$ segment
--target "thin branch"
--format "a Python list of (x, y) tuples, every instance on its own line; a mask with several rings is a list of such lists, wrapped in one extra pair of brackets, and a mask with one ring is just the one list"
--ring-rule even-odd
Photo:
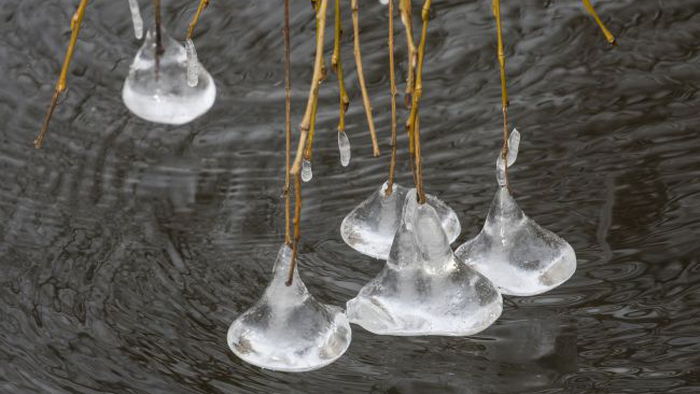
[(388, 36), (390, 76), (391, 111), (391, 157), (389, 173), (389, 178), (386, 191), (387, 196), (391, 195), (393, 191), (393, 186), (395, 177), (395, 173), (397, 149), (397, 125), (396, 102), (397, 89), (396, 85), (395, 74), (394, 43), (394, 8), (393, 6), (394, 0), (389, 0), (388, 6), (389, 18), (389, 31)]
[(359, 11), (358, 0), (351, 0), (354, 41), (354, 54), (359, 82), (362, 94), (364, 107), (367, 118), (373, 149), (373, 155), (376, 157), (380, 155), (380, 150), (378, 144), (370, 100), (369, 97), (366, 86), (361, 55), (359, 29)]
[[(283, 193), (285, 200), (285, 242), (288, 246), (292, 246), (291, 227), (291, 212), (290, 180), (291, 152), (291, 55), (290, 32), (290, 9), (289, 0), (284, 0), (284, 25), (283, 29), (284, 45), (284, 64), (285, 86), (285, 181)], [(209, 0), (203, 0), (201, 4)]]
[(46, 113), (42, 127), (38, 135), (33, 142), (35, 148), (39, 150), (42, 146), (53, 114), (58, 102), (60, 95), (66, 90), (67, 82), (67, 75), (77, 42), (82, 23), (89, 0), (82, 0), (71, 19), (70, 28), (71, 26), (71, 36), (59, 77), (55, 87), (55, 90)]
[(291, 286), (295, 269), (297, 264), (298, 246), (300, 239), (300, 226), (302, 203), (302, 188), (301, 175), (297, 173), (294, 175), (295, 187), (294, 185), (295, 193), (295, 204), (294, 227), (294, 235), (292, 247), (292, 254), (288, 276), (286, 284), (287, 286)]
[[(306, 142), (304, 154), (304, 159), (308, 161), (312, 161), (313, 149), (313, 143), (315, 134), (318, 109), (318, 96), (313, 104), (311, 116), (310, 126)], [(327, 76), (325, 64), (325, 58), (322, 57), (321, 64), (321, 78), (319, 84), (325, 81)], [(321, 4), (316, 0), (312, 4), (315, 11), (318, 12), (318, 8)], [(318, 32), (319, 26), (319, 21), (316, 17), (316, 28)]]
[(507, 162), (508, 151), (509, 149), (508, 142), (509, 137), (508, 122), (508, 111), (509, 101), (507, 89), (505, 59), (504, 47), (502, 29), (502, 25), (500, 7), (500, 0), (492, 0), (493, 13), (496, 20), (498, 48), (497, 50), (500, 73), (503, 121), (503, 136), (502, 159), (506, 163), (504, 172), (506, 185), (509, 189), (508, 169)]
[(420, 101), (423, 89), (422, 84), (422, 76), (426, 43), (427, 39), (427, 31), (429, 20), (430, 7), (433, 0), (425, 0), (422, 10), (422, 29), (420, 43), (418, 49), (418, 57), (416, 69), (415, 83), (410, 114), (408, 122), (409, 134), (414, 136), (415, 152), (416, 184), (419, 204), (425, 203), (426, 199), (423, 186), (422, 163), (420, 140), (420, 132), (417, 121), (419, 110)]
[(335, 23), (334, 48), (331, 60), (332, 69), (337, 75), (339, 87), (339, 111), (338, 132), (344, 133), (346, 128), (345, 123), (345, 116), (350, 102), (345, 85), (341, 54), (342, 21), (340, 6), (340, 0), (335, 0)]
[(204, 10), (209, 6), (210, 0), (200, 0), (197, 10), (191, 22), (188, 27), (186, 39), (192, 39), (193, 34), (196, 27), (199, 21), (201, 15)]
[(317, 8), (316, 17), (317, 21), (316, 44), (316, 54), (314, 64), (314, 69), (306, 109), (300, 125), (300, 135), (295, 158), (290, 173), (295, 176), (300, 173), (301, 165), (308, 134), (315, 104), (318, 100), (318, 95), (323, 76), (323, 55), (327, 6), (329, 0), (316, 0), (321, 3)]
[[(414, 38), (413, 28), (411, 0), (399, 0), (399, 6), (401, 18), (403, 24), (406, 32), (408, 64), (407, 81), (405, 91), (405, 104), (409, 108), (414, 87), (414, 83), (416, 59), (416, 48)], [(410, 152), (413, 152), (412, 141), (410, 147)]]
[(613, 34), (609, 31), (600, 18), (592, 5), (589, 0), (582, 0), (584, 7), (588, 12), (592, 16), (607, 40), (611, 45), (616, 45), (616, 39)]
[(154, 0), (154, 9), (155, 21), (156, 35), (155, 58), (155, 76), (156, 82), (159, 78), (160, 64), (160, 59), (161, 55), (165, 52), (162, 42), (162, 35), (161, 12), (161, 0)]

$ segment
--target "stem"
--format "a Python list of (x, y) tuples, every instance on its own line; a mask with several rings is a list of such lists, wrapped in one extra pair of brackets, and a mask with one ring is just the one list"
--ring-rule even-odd
[(200, 0), (197, 10), (191, 22), (188, 27), (186, 39), (191, 39), (193, 35), (194, 30), (198, 23), (201, 15), (204, 9), (205, 9), (209, 6), (210, 0)]
[(301, 163), (303, 156), (314, 108), (318, 100), (318, 94), (323, 75), (323, 54), (326, 19), (326, 15), (328, 0), (316, 0), (321, 3), (317, 8), (316, 17), (317, 21), (316, 44), (316, 54), (314, 64), (314, 69), (306, 109), (300, 125), (300, 135), (295, 158), (290, 173), (295, 176), (300, 173)]
[(164, 53), (164, 49), (162, 44), (161, 13), (161, 4), (160, 0), (154, 0), (154, 12), (155, 18), (156, 36), (155, 59), (155, 78), (157, 82), (159, 78), (160, 62), (160, 56)]
[(295, 205), (294, 228), (294, 235), (292, 247), (292, 254), (288, 276), (288, 279), (285, 285), (290, 286), (293, 282), (293, 275), (297, 264), (298, 248), (300, 237), (300, 225), (302, 204), (302, 200), (301, 187), (302, 189), (301, 175), (297, 173), (294, 175), (295, 187)]
[[(404, 26), (406, 34), (407, 44), (408, 65), (407, 82), (405, 92), (405, 104), (409, 108), (414, 87), (414, 82), (416, 58), (416, 47), (414, 41), (411, 0), (399, 0), (399, 5), (401, 20)], [(409, 147), (411, 154), (413, 151), (412, 141)]]
[(332, 68), (337, 75), (339, 87), (339, 114), (338, 131), (344, 133), (346, 128), (345, 123), (345, 117), (349, 104), (349, 98), (345, 85), (341, 54), (342, 21), (340, 6), (340, 0), (335, 0), (335, 23), (334, 48), (331, 60)]
[(285, 177), (285, 181), (283, 193), (285, 200), (285, 242), (288, 246), (292, 246), (291, 230), (290, 225), (291, 213), (290, 179), (291, 149), (291, 56), (290, 33), (290, 9), (289, 0), (284, 0), (284, 26), (283, 30), (284, 42), (284, 63), (285, 85)]
[(359, 20), (359, 11), (358, 0), (351, 0), (354, 41), (354, 54), (359, 82), (362, 94), (364, 107), (367, 118), (373, 149), (373, 155), (376, 157), (380, 155), (380, 150), (378, 145), (375, 127), (372, 112), (372, 108), (366, 86), (361, 55), (360, 45)]
[(608, 30), (600, 18), (592, 5), (589, 0), (582, 0), (584, 7), (588, 12), (592, 16), (607, 40), (611, 45), (616, 45), (616, 39), (612, 33)]
[(409, 135), (413, 136), (415, 148), (416, 187), (418, 194), (418, 203), (425, 203), (426, 199), (423, 186), (422, 163), (420, 140), (420, 132), (417, 121), (419, 110), (420, 100), (422, 96), (422, 76), (426, 43), (427, 39), (427, 31), (429, 20), (429, 13), (432, 0), (425, 0), (422, 10), (422, 29), (420, 43), (418, 49), (418, 58), (416, 70), (415, 85), (413, 94), (410, 114), (407, 125), (409, 130)]
[(396, 104), (396, 98), (397, 92), (395, 76), (394, 42), (394, 17), (393, 0), (389, 0), (388, 6), (389, 16), (389, 35), (388, 39), (389, 53), (391, 105), (391, 157), (388, 183), (386, 191), (386, 196), (390, 196), (392, 194), (395, 175), (397, 148), (397, 127)]
[(508, 125), (508, 111), (509, 101), (507, 89), (505, 62), (504, 46), (503, 39), (500, 6), (500, 0), (492, 0), (493, 13), (496, 19), (498, 47), (498, 58), (500, 73), (503, 122), (503, 145), (501, 154), (502, 158), (505, 162), (505, 170), (504, 170), (506, 185), (509, 189), (507, 158), (509, 148), (508, 143), (509, 134)]
[(65, 91), (67, 86), (67, 75), (77, 42), (82, 23), (89, 0), (82, 0), (71, 19), (70, 28), (71, 26), (71, 36), (59, 77), (55, 87), (55, 90), (46, 113), (42, 127), (38, 135), (33, 142), (35, 148), (39, 150), (42, 146), (54, 111), (58, 103), (61, 93)]
[[(318, 109), (318, 96), (313, 104), (311, 118), (310, 126), (306, 142), (304, 153), (304, 159), (308, 161), (312, 161), (313, 147), (313, 143), (315, 134)], [(319, 84), (326, 80), (326, 75), (325, 60), (322, 56), (321, 65), (321, 78)], [(318, 12), (318, 7), (320, 4), (316, 0), (313, 4), (314, 10)], [(318, 32), (319, 26), (319, 22), (316, 18), (316, 28)]]

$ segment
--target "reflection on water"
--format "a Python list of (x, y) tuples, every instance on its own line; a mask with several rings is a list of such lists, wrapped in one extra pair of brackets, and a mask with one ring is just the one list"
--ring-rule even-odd
[[(219, 97), (211, 112), (193, 123), (175, 127), (156, 126), (131, 116), (121, 102), (119, 91), (136, 49), (127, 2), (91, 2), (69, 80), (69, 90), (57, 112), (44, 151), (35, 151), (31, 145), (48, 103), (68, 35), (67, 24), (75, 2), (66, 0), (0, 1), (0, 68), (4, 76), (0, 90), (0, 273), (0, 392), (270, 392), (483, 393), (700, 392), (700, 313), (700, 247), (700, 189), (698, 165), (700, 1), (692, 0), (594, 2), (620, 43), (611, 50), (577, 0), (506, 2), (503, 6), (514, 125), (525, 134), (511, 182), (520, 207), (534, 220), (565, 238), (578, 253), (578, 270), (570, 281), (549, 293), (529, 298), (507, 297), (503, 318), (474, 338), (401, 338), (374, 336), (356, 326), (348, 354), (329, 367), (300, 376), (266, 371), (241, 362), (227, 348), (225, 336), (229, 323), (257, 299), (267, 283), (282, 235), (281, 183), (283, 102), (279, 5), (271, 0), (234, 8), (229, 2), (212, 2), (195, 36), (200, 59), (216, 80)], [(479, 231), (494, 191), (493, 157), (499, 146), (500, 97), (490, 1), (436, 1), (429, 33), (422, 123), (427, 190), (450, 204), (462, 219), (462, 243)], [(313, 179), (305, 188), (302, 277), (320, 301), (341, 306), (381, 270), (381, 264), (353, 251), (342, 242), (337, 228), (347, 212), (386, 179), (388, 155), (374, 160), (352, 62), (351, 35), (346, 33), (344, 57), (351, 100), (347, 123), (354, 156), (347, 169), (339, 165), (336, 133), (337, 87), (332, 78), (322, 87)], [(388, 152), (390, 122), (384, 12), (378, 2), (368, 1), (361, 18), (366, 73), (382, 147)], [(294, 124), (299, 122), (311, 73), (313, 18), (309, 5), (293, 4)], [(195, 5), (190, 0), (165, 1), (168, 24), (181, 40)], [(406, 161), (400, 163), (399, 183), (411, 183)], [(402, 74), (406, 68), (404, 48), (397, 55)]]

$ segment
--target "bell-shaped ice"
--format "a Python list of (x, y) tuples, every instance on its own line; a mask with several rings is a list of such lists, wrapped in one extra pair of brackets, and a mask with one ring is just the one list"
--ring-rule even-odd
[(400, 227), (395, 236), (389, 258), (382, 272), (362, 288), (357, 296), (347, 303), (347, 311), (349, 320), (376, 334), (405, 336), (430, 335), (462, 336), (475, 334), (485, 329), (499, 317), (502, 311), (502, 298), (495, 286), (485, 277), (458, 261), (452, 251), (436, 210), (429, 204), (417, 204), (415, 188), (406, 193)]
[[(340, 230), (343, 240), (350, 246), (361, 253), (384, 261), (388, 258), (394, 237), (401, 221), (401, 211), (409, 189), (394, 183), (392, 195), (386, 196), (386, 190), (389, 182), (385, 182), (382, 186), (350, 212), (343, 220)], [(461, 230), (459, 220), (456, 214), (449, 206), (439, 199), (428, 194), (427, 201), (436, 211), (440, 221), (450, 243), (457, 239)]]
[(340, 357), (347, 349), (351, 340), (351, 331), (347, 317), (340, 308), (320, 303), (310, 294), (295, 270), (292, 286), (286, 286), (292, 251), (288, 246), (283, 245), (278, 254), (273, 271), (273, 278), (261, 299), (232, 323), (227, 333), (227, 342), (232, 351), (241, 359), (256, 366), (279, 371), (296, 372), (310, 371), (328, 365)]
[(191, 121), (205, 113), (212, 107), (216, 96), (216, 88), (212, 77), (200, 63), (196, 69), (198, 73), (196, 86), (190, 86), (189, 82), (194, 81), (194, 76), (188, 74), (193, 68), (188, 66), (188, 56), (186, 48), (171, 37), (162, 28), (162, 43), (164, 51), (159, 57), (158, 71), (156, 68), (156, 61), (155, 56), (156, 40), (154, 31), (149, 30), (143, 44), (131, 65), (129, 73), (125, 81), (122, 93), (123, 101), (132, 113), (146, 120), (158, 123), (171, 124), (183, 124)]
[[(540, 294), (560, 285), (572, 276), (576, 268), (576, 257), (573, 248), (564, 240), (550, 231), (543, 228), (523, 213), (511, 195), (505, 183), (499, 182), (499, 188), (493, 200), (483, 228), (478, 235), (458, 248), (456, 254), (458, 258), (487, 277), (500, 289), (503, 294), (525, 296)], [(517, 144), (510, 140), (510, 149), (517, 156)], [(497, 174), (502, 174), (502, 160), (499, 155)], [(511, 162), (509, 154), (509, 167), (515, 160), (514, 156)]]

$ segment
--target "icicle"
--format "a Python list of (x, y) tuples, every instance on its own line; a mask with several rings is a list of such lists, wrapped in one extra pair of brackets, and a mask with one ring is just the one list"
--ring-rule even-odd
[(198, 85), (199, 68), (199, 64), (195, 46), (191, 39), (187, 39), (186, 42), (187, 64), (187, 82), (190, 87), (194, 87)]
[[(513, 129), (508, 140), (508, 145), (507, 166), (510, 167), (515, 163), (519, 151), (520, 135), (519, 131), (517, 129)], [(506, 186), (506, 181), (504, 160), (500, 152), (497, 159), (497, 179), (499, 186)]]
[(383, 5), (388, 5), (388, 1), (390, 0), (379, 0), (379, 3)]
[(340, 156), (340, 162), (343, 167), (348, 167), (351, 157), (351, 147), (349, 139), (345, 131), (338, 131), (338, 144)]
[(140, 13), (140, 9), (137, 0), (129, 0), (129, 5), (132, 17), (133, 25), (135, 36), (135, 38), (139, 40), (143, 38), (143, 20)]
[(309, 182), (313, 177), (312, 168), (312, 164), (310, 160), (304, 159), (302, 164), (301, 177), (304, 182)]

